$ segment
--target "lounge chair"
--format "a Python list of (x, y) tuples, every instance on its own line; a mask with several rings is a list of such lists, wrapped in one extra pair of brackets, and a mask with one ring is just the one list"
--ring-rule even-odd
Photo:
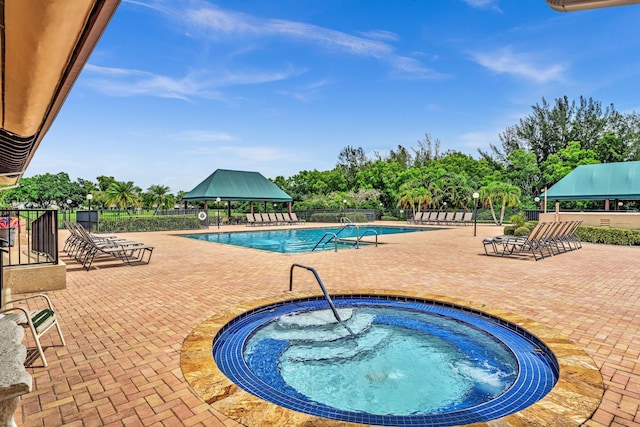
[(438, 223), (441, 223), (447, 225), (451, 223), (453, 218), (455, 214), (455, 212), (445, 212), (443, 217), (441, 219), (439, 216), (438, 221)]
[(254, 226), (256, 225), (256, 221), (254, 217), (254, 214), (250, 213), (247, 213), (246, 216), (247, 222), (247, 226)]
[(466, 226), (473, 223), (473, 212), (465, 212), (462, 219), (462, 223)]
[(464, 212), (462, 211), (458, 211), (460, 212), (455, 212), (455, 213), (452, 219), (451, 218), (451, 223), (457, 225), (461, 225), (464, 216)]
[(431, 211), (424, 215), (423, 216), (421, 224), (427, 224), (435, 222), (437, 218), (438, 212), (436, 211)]
[(280, 223), (280, 222), (277, 218), (275, 213), (268, 213), (265, 215), (267, 215), (269, 222), (272, 225), (279, 225)]
[[(38, 353), (43, 362), (44, 367), (48, 366), (40, 340), (40, 337), (55, 326), (63, 346), (67, 346), (66, 345), (60, 326), (51, 302), (48, 296), (44, 294), (39, 294), (22, 298), (14, 299), (6, 302), (4, 306), (0, 310), (0, 318), (4, 318), (15, 321), (18, 324), (31, 331), (34, 338)], [(22, 303), (18, 305), (15, 303)]]
[[(552, 253), (545, 240), (548, 236), (548, 232), (552, 227), (554, 223), (547, 223), (541, 222), (536, 225), (528, 236), (519, 237), (504, 235), (484, 239), (483, 244), (486, 255), (493, 256), (508, 256), (516, 254), (530, 253), (533, 254), (536, 261), (545, 258), (545, 250), (550, 257)], [(492, 249), (490, 253), (488, 247)]]
[(414, 214), (413, 218), (408, 219), (407, 222), (410, 223), (417, 224), (422, 223), (423, 219), (423, 215), (426, 214), (422, 212), (418, 212)]
[(285, 225), (291, 224), (291, 221), (285, 218), (283, 213), (276, 213), (276, 218), (280, 224)]
[(298, 219), (297, 214), (294, 212), (292, 212), (288, 215), (290, 215), (292, 223), (300, 223), (304, 222), (304, 220)]

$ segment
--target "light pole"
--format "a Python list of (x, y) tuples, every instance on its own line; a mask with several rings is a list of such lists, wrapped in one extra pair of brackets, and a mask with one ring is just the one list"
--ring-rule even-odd
[(217, 210), (217, 227), (219, 230), (220, 226), (220, 204), (221, 198), (219, 197), (216, 198)]
[(88, 214), (88, 223), (90, 231), (92, 231), (93, 226), (92, 228), (91, 208), (91, 201), (93, 197), (94, 196), (90, 193), (86, 195), (86, 198), (88, 202), (89, 213)]
[[(67, 202), (67, 211), (69, 211), (68, 216), (68, 221), (71, 221), (71, 207), (72, 201), (71, 199), (67, 199), (66, 204)], [(66, 215), (65, 216), (66, 218)]]
[(344, 212), (343, 214), (345, 218), (347, 217), (346, 212), (347, 200), (345, 199), (343, 199)]
[(474, 200), (474, 237), (476, 236), (477, 226), (477, 201), (479, 197), (479, 193), (478, 192), (474, 192), (472, 195), (472, 196)]

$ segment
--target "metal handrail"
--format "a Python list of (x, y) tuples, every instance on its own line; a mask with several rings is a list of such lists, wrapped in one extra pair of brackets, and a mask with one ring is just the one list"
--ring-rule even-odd
[[(335, 251), (337, 251), (337, 247), (338, 235), (344, 230), (348, 227), (356, 227), (356, 242), (355, 244), (356, 248), (359, 248), (359, 242), (360, 236), (359, 227), (357, 224), (349, 222), (344, 225), (340, 230), (335, 233), (329, 232), (325, 233), (322, 237), (316, 244), (312, 250), (313, 251), (323, 242), (324, 238), (328, 235), (334, 235), (334, 241), (336, 242)], [(332, 241), (330, 240), (325, 243), (325, 245), (330, 242)]]
[(340, 222), (341, 224), (346, 223), (352, 223), (352, 222), (349, 217), (344, 216), (340, 218)]
[(359, 238), (358, 241), (361, 241), (363, 237), (369, 234), (375, 235), (375, 245), (377, 248), (378, 244), (378, 233), (374, 230), (370, 229), (366, 229)]
[[(295, 267), (299, 267), (307, 270), (313, 273), (323, 293), (325, 299), (328, 303), (337, 321), (341, 324), (346, 327), (343, 322), (338, 313), (337, 310), (316, 270), (312, 267), (300, 264), (294, 263), (290, 269), (290, 276), (289, 291), (292, 291), (293, 287), (293, 271)], [(350, 331), (349, 328), (346, 329)]]
[(326, 241), (323, 245), (323, 250), (326, 245), (332, 241), (334, 241), (335, 246), (335, 250), (337, 253), (337, 249), (338, 239), (336, 233), (328, 232), (326, 232), (313, 248), (312, 251), (316, 251), (315, 250), (323, 241), (325, 237), (329, 236), (333, 236), (333, 238)]

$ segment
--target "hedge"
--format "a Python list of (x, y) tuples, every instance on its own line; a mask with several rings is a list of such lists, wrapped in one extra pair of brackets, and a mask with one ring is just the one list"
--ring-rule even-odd
[(159, 216), (131, 217), (101, 217), (96, 230), (99, 233), (111, 233), (132, 232), (155, 231), (182, 230), (195, 230), (201, 228), (200, 222), (196, 216), (169, 216), (163, 215)]
[(344, 215), (343, 213), (328, 212), (324, 213), (316, 213), (312, 214), (309, 221), (311, 222), (334, 223), (340, 222), (340, 219), (346, 216), (351, 222), (358, 223), (364, 223), (368, 222), (367, 215), (360, 213), (351, 213)]
[(593, 226), (587, 226), (583, 225), (576, 230), (576, 234), (582, 242), (599, 243), (617, 245), (632, 245), (630, 246), (640, 245), (640, 230), (634, 229), (629, 229), (609, 228)]

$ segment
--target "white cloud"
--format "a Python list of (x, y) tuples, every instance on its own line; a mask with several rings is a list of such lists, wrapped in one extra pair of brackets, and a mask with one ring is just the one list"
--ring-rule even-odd
[(89, 63), (84, 67), (87, 73), (85, 83), (97, 90), (109, 95), (120, 96), (129, 96), (142, 95), (189, 100), (195, 98), (223, 99), (217, 88), (235, 85), (249, 85), (284, 80), (299, 73), (291, 68), (278, 71), (252, 71), (236, 72), (224, 71), (220, 72), (210, 71), (202, 71), (192, 72), (181, 78), (175, 78), (138, 70), (118, 68), (101, 67)]
[(564, 63), (558, 63), (544, 64), (532, 54), (516, 53), (509, 47), (490, 52), (478, 52), (470, 54), (474, 61), (490, 70), (500, 74), (510, 74), (530, 80), (536, 83), (545, 83), (553, 81), (562, 81), (564, 72), (568, 69), (568, 64)]
[(492, 9), (496, 11), (501, 11), (498, 6), (498, 0), (463, 0), (465, 3), (474, 8), (483, 9)]
[(374, 58), (388, 64), (399, 72), (419, 78), (428, 78), (441, 77), (438, 73), (422, 65), (415, 59), (397, 54), (394, 47), (385, 41), (398, 41), (397, 34), (379, 30), (359, 33), (363, 36), (357, 36), (307, 23), (278, 19), (265, 19), (238, 12), (223, 9), (205, 2), (197, 2), (183, 9), (170, 8), (158, 0), (145, 2), (130, 2), (146, 6), (160, 12), (184, 25), (185, 31), (193, 37), (201, 36), (218, 41), (237, 41), (239, 37), (254, 38), (263, 42), (265, 38), (273, 37), (296, 43), (310, 43), (326, 49), (357, 56)]
[(236, 139), (230, 134), (213, 131), (201, 130), (189, 130), (183, 131), (174, 135), (175, 140), (190, 142), (206, 142), (227, 141), (231, 141)]

